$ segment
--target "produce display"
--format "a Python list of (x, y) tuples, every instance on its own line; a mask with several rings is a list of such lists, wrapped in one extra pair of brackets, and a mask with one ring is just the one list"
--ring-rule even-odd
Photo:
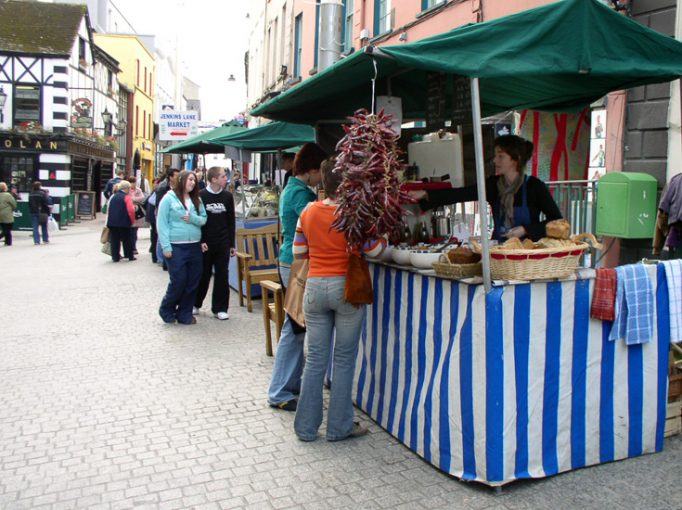
[(343, 173), (343, 180), (337, 192), (338, 205), (337, 216), (332, 226), (344, 234), (351, 248), (359, 249), (366, 241), (384, 236), (394, 238), (399, 234), (403, 226), (402, 218), (404, 213), (401, 203), (414, 202), (405, 192), (401, 191), (398, 172), (401, 167), (396, 133), (391, 129), (392, 116), (381, 111), (375, 115), (361, 108), (350, 118), (350, 125), (342, 125), (346, 134), (337, 145), (338, 154), (334, 171)]

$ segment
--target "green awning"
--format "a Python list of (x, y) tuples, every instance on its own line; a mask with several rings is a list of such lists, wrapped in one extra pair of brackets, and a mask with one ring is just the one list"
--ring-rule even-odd
[(222, 137), (212, 139), (212, 143), (220, 144), (253, 152), (267, 152), (296, 147), (308, 142), (315, 142), (315, 136), (314, 130), (310, 125), (295, 124), (280, 122), (273, 122), (268, 124), (255, 128), (245, 130)]
[(188, 153), (215, 154), (224, 152), (224, 145), (219, 144), (214, 142), (214, 139), (237, 133), (247, 129), (233, 122), (228, 122), (217, 128), (200, 134), (160, 151), (164, 153)]
[(380, 47), (377, 55), (357, 52), (251, 111), (254, 116), (311, 124), (323, 120), (341, 120), (361, 107), (370, 108), (372, 90), (371, 79), (377, 74), (376, 95), (390, 94), (403, 98), (403, 119), (425, 119), (427, 72), (438, 72), (479, 78), (483, 116), (508, 110), (528, 108), (551, 111), (573, 111), (581, 109), (611, 91), (673, 80), (682, 76), (682, 42), (649, 29), (595, 0), (564, 0), (479, 24), (471, 24), (413, 43)]

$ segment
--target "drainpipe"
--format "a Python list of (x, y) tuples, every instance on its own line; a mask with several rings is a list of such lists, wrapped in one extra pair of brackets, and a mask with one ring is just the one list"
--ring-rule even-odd
[(341, 0), (321, 0), (320, 5), (319, 41), (318, 58), (318, 70), (321, 71), (330, 66), (340, 59), (342, 47), (341, 34), (342, 36), (343, 10), (343, 4)]

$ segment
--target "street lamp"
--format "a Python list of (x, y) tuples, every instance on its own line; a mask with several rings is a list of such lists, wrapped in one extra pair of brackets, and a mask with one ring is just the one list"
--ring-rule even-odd
[(0, 123), (4, 122), (4, 108), (7, 98), (7, 94), (4, 92), (3, 87), (0, 86)]
[(113, 117), (112, 112), (111, 114), (106, 107), (103, 113), (102, 111), (102, 118), (105, 125), (105, 130), (106, 132), (106, 127), (110, 125), (116, 127), (117, 131), (115, 136), (119, 137), (123, 135), (125, 132), (126, 123), (125, 120), (122, 120), (117, 124), (113, 122)]
[(105, 108), (104, 112), (101, 114), (105, 127), (110, 124), (114, 124), (112, 122), (113, 117), (111, 113)]

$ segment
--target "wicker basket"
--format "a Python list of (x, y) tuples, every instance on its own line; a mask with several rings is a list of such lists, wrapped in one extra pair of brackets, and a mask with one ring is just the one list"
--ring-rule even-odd
[(435, 262), (432, 264), (437, 276), (452, 279), (459, 279), (473, 277), (482, 275), (482, 265), (480, 262), (468, 264), (455, 264), (451, 263), (446, 255), (441, 255), (439, 262)]
[[(575, 271), (580, 257), (585, 250), (589, 248), (588, 244), (576, 241), (574, 246), (525, 250), (503, 250), (498, 246), (490, 248), (491, 279), (502, 280), (528, 280), (559, 278), (564, 278), (570, 275)], [(482, 247), (477, 243), (472, 243), (474, 250), (480, 253)]]

